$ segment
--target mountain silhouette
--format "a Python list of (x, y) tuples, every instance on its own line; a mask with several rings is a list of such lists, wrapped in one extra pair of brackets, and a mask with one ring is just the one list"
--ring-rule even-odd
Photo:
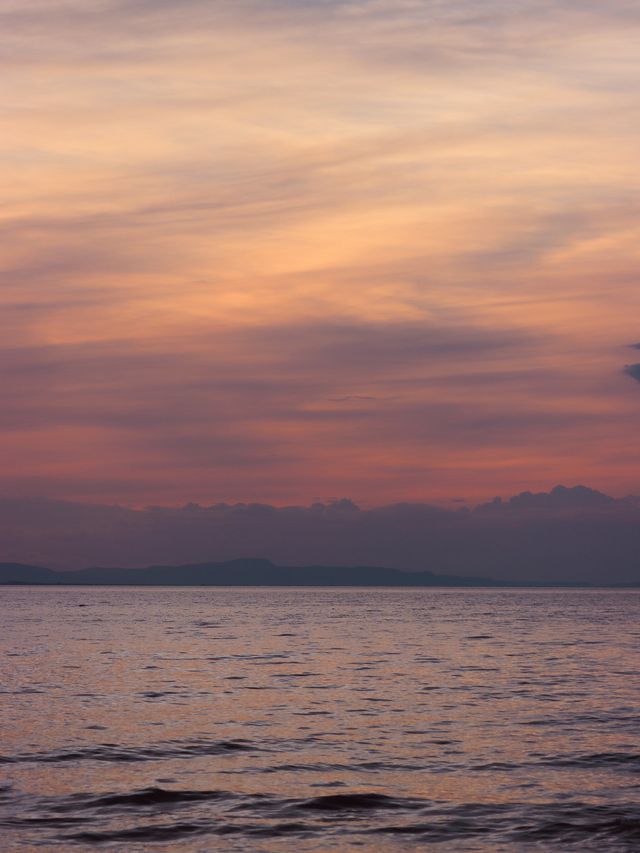
[(239, 559), (231, 561), (176, 565), (158, 565), (135, 569), (98, 567), (69, 571), (58, 571), (47, 568), (16, 563), (0, 563), (0, 584), (49, 584), (147, 586), (224, 586), (329, 587), (426, 587), (441, 586), (503, 587), (528, 585), (485, 577), (472, 577), (436, 574), (428, 571), (410, 572), (376, 566), (327, 566), (317, 565), (298, 567), (279, 566), (266, 559)]

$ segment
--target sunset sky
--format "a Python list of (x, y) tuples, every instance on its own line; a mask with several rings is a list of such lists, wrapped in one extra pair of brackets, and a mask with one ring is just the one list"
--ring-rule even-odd
[(0, 0), (1, 81), (0, 493), (131, 505), (252, 501), (305, 504), (347, 497), (366, 507), (404, 500), (449, 504), (580, 482), (619, 497), (640, 490), (640, 309), (640, 5), (634, 0), (128, 0)]

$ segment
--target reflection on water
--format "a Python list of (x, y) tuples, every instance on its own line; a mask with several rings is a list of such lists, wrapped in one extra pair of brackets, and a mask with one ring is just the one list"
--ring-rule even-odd
[(495, 590), (4, 588), (0, 591), (2, 618), (0, 704), (0, 823), (8, 850), (115, 848), (119, 850), (223, 851), (400, 851), (417, 846), (440, 851), (603, 850), (632, 852), (640, 849), (638, 657), (640, 591)]

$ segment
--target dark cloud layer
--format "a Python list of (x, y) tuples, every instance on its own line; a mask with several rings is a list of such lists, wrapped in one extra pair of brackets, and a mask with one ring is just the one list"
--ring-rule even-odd
[(473, 508), (447, 509), (426, 504), (402, 503), (366, 510), (346, 499), (304, 506), (277, 507), (266, 504), (219, 504), (208, 506), (190, 504), (180, 508), (152, 507), (143, 510), (57, 501), (3, 499), (0, 503), (0, 552), (2, 560), (61, 566), (173, 564), (262, 556), (283, 564), (374, 565), (468, 575), (489, 575), (505, 579), (607, 583), (640, 582), (640, 501), (634, 498), (616, 499), (580, 485), (574, 488), (557, 487), (548, 493), (523, 493), (506, 501), (498, 500)]
[(634, 379), (640, 382), (640, 363), (637, 363), (626, 366), (625, 372)]

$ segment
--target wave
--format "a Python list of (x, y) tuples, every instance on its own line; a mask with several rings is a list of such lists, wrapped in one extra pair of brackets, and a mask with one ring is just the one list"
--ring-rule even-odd
[(616, 805), (596, 805), (578, 800), (567, 803), (464, 803), (450, 806), (422, 798), (393, 795), (379, 791), (355, 790), (310, 797), (289, 798), (266, 792), (249, 794), (235, 791), (149, 787), (131, 790), (67, 795), (50, 798), (36, 798), (5, 789), (8, 816), (0, 824), (7, 830), (25, 830), (54, 833), (41, 841), (53, 841), (61, 846), (121, 843), (171, 843), (190, 836), (279, 837), (302, 837), (325, 834), (330, 819), (333, 835), (365, 838), (374, 836), (405, 837), (425, 843), (474, 841), (505, 845), (532, 843), (579, 850), (634, 852), (640, 848), (640, 818), (635, 801)]
[(157, 843), (175, 841), (197, 835), (207, 835), (260, 837), (275, 838), (289, 836), (308, 836), (310, 828), (305, 824), (290, 822), (275, 823), (267, 826), (254, 824), (246, 825), (230, 824), (202, 821), (162, 825), (145, 825), (128, 829), (81, 832), (58, 837), (60, 841), (90, 844), (107, 844), (127, 841)]
[(191, 758), (201, 756), (223, 755), (233, 753), (249, 751), (260, 751), (265, 749), (247, 740), (195, 740), (193, 741), (170, 741), (148, 746), (122, 746), (114, 744), (100, 744), (72, 749), (64, 749), (47, 752), (22, 753), (11, 756), (0, 756), (0, 764), (33, 763), (50, 763), (84, 761), (123, 762), (139, 762), (177, 758)]
[(567, 805), (543, 804), (534, 807), (515, 804), (496, 805), (466, 804), (442, 811), (430, 810), (427, 821), (379, 826), (369, 829), (368, 833), (413, 836), (418, 840), (436, 842), (491, 836), (503, 842), (548, 842), (565, 845), (578, 845), (579, 849), (602, 850), (603, 844), (616, 843), (615, 850), (636, 851), (640, 838), (640, 820), (636, 804), (616, 806), (600, 806), (581, 803)]
[[(230, 819), (229, 813), (218, 817), (162, 824), (142, 824), (138, 826), (85, 830), (57, 835), (58, 841), (95, 844), (132, 841), (145, 842), (168, 842), (194, 835), (242, 836), (247, 837), (311, 836), (326, 833), (326, 816), (331, 815), (334, 834), (348, 836), (405, 836), (421, 842), (492, 841), (497, 844), (548, 843), (570, 849), (601, 851), (605, 849), (635, 853), (640, 841), (640, 822), (635, 805), (618, 807), (578, 804), (561, 808), (555, 804), (541, 805), (534, 808), (514, 804), (504, 805), (466, 804), (443, 810), (431, 807), (421, 801), (398, 799), (375, 793), (353, 793), (313, 798), (301, 801), (281, 801), (274, 797), (270, 806), (275, 808), (322, 813), (322, 818), (301, 821), (263, 818), (259, 821), (245, 822)], [(391, 810), (402, 812), (404, 820), (398, 823), (386, 823), (383, 816)], [(368, 820), (380, 821), (377, 826), (368, 826), (358, 819), (365, 812)], [(419, 821), (409, 819), (412, 812), (420, 815)]]
[(73, 842), (91, 844), (111, 843), (120, 841), (145, 842), (168, 842), (199, 834), (209, 833), (213, 830), (209, 824), (191, 823), (186, 822), (177, 824), (141, 826), (125, 829), (98, 831), (88, 831), (60, 836), (58, 840)]
[(592, 753), (543, 756), (531, 761), (514, 762), (494, 762), (472, 765), (469, 769), (476, 771), (493, 771), (504, 772), (521, 770), (525, 768), (538, 767), (563, 768), (592, 768), (597, 769), (618, 768), (633, 771), (640, 770), (640, 754), (621, 752), (604, 752), (600, 753)]
[(408, 808), (411, 801), (405, 799), (401, 800), (379, 793), (347, 793), (343, 794), (333, 794), (316, 797), (297, 803), (296, 807), (303, 810), (326, 811), (334, 812), (384, 810)]
[(54, 807), (58, 810), (83, 809), (103, 809), (132, 808), (179, 805), (185, 803), (211, 802), (228, 800), (233, 799), (235, 795), (225, 791), (213, 790), (173, 790), (156, 787), (150, 787), (142, 790), (122, 793), (110, 793), (99, 795), (73, 795), (66, 801)]
[(621, 752), (601, 752), (572, 755), (557, 755), (542, 759), (538, 763), (545, 766), (558, 767), (590, 767), (597, 768), (620, 767), (631, 770), (640, 770), (640, 754)]

